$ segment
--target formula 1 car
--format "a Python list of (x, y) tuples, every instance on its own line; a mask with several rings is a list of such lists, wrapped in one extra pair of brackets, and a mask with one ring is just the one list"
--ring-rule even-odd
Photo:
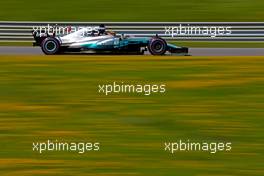
[(62, 36), (56, 36), (55, 33), (51, 35), (48, 32), (44, 34), (39, 32), (34, 31), (33, 34), (35, 41), (33, 44), (35, 46), (40, 46), (43, 52), (47, 55), (52, 55), (64, 53), (91, 53), (124, 54), (144, 54), (146, 50), (153, 55), (163, 55), (168, 52), (169, 53), (175, 53), (183, 55), (188, 55), (188, 48), (184, 47), (180, 47), (175, 45), (169, 44), (163, 39), (158, 36), (150, 37), (142, 37), (124, 36), (124, 34), (117, 36), (114, 32), (110, 31), (106, 31), (104, 25), (100, 25), (100, 27), (95, 30), (91, 30), (87, 28), (83, 28), (72, 33)]

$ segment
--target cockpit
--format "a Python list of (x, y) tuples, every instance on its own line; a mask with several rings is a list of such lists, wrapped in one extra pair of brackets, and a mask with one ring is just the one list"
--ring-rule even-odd
[(61, 37), (61, 40), (65, 43), (81, 42), (90, 40), (94, 40), (98, 38), (99, 39), (111, 38), (116, 36), (116, 33), (111, 31), (106, 31), (104, 27), (105, 26), (99, 26), (99, 28), (97, 27), (92, 27), (82, 28), (77, 31), (65, 36)]
[(75, 34), (75, 36), (84, 37), (93, 37), (106, 35), (110, 35), (115, 36), (116, 34), (115, 32), (111, 31), (106, 31), (105, 28), (100, 27), (98, 28), (83, 28), (79, 30), (72, 34)]

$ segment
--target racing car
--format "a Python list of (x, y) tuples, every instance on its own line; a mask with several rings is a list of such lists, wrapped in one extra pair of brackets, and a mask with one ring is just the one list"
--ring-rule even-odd
[(180, 47), (172, 44), (167, 43), (166, 41), (157, 35), (150, 37), (143, 37), (125, 36), (124, 34), (117, 36), (115, 32), (106, 30), (104, 25), (101, 25), (95, 30), (84, 28), (76, 31), (63, 36), (56, 36), (55, 33), (51, 34), (48, 32), (44, 34), (39, 32), (34, 31), (33, 35), (35, 42), (32, 44), (35, 46), (40, 46), (43, 52), (47, 55), (54, 55), (64, 53), (97, 53), (120, 54), (143, 54), (147, 51), (153, 55), (163, 55), (166, 53), (175, 53), (183, 55), (188, 55), (188, 48), (184, 47)]

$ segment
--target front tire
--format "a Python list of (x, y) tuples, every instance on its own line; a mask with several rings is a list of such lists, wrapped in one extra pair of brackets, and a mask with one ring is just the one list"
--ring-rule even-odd
[(47, 55), (54, 55), (59, 53), (60, 49), (60, 44), (58, 40), (55, 38), (49, 37), (45, 39), (44, 39), (41, 44), (41, 48), (44, 54), (45, 53)]
[(153, 55), (164, 55), (166, 53), (167, 49), (167, 44), (165, 40), (161, 38), (152, 38), (149, 43), (148, 48), (149, 52)]

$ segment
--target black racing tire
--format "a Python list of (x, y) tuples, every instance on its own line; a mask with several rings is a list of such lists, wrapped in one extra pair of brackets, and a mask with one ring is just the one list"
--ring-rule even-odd
[(60, 43), (57, 39), (52, 37), (47, 37), (49, 38), (44, 39), (41, 44), (41, 48), (44, 54), (45, 53), (47, 55), (54, 55), (59, 53), (60, 51)]
[(151, 54), (154, 55), (164, 55), (166, 53), (167, 49), (167, 43), (164, 39), (155, 37), (156, 38), (152, 38), (149, 43), (148, 45), (148, 49)]

